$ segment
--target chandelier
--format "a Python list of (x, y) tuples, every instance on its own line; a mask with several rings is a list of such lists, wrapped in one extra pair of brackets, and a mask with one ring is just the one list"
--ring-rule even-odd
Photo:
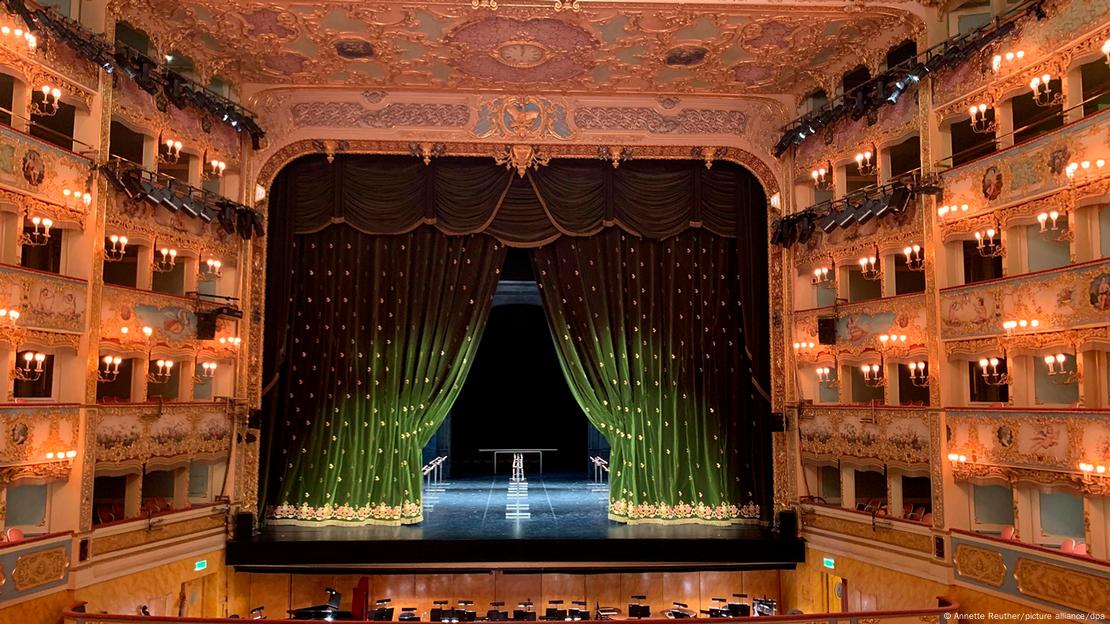
[(834, 362), (834, 366), (830, 367), (818, 367), (816, 371), (818, 382), (825, 387), (831, 389), (837, 387), (838, 381), (835, 374), (836, 366)]
[(876, 169), (875, 163), (872, 161), (873, 153), (872, 149), (867, 149), (867, 150), (860, 152), (855, 155), (855, 160), (859, 174), (865, 176), (873, 174)]
[(825, 164), (811, 171), (811, 178), (813, 179), (815, 186), (818, 190), (827, 190), (832, 188), (831, 168), (831, 162), (826, 162)]
[(1004, 65), (1008, 65), (1020, 61), (1024, 58), (1025, 54), (1023, 50), (1018, 50), (1016, 51), (1011, 51), (1004, 54), (996, 54), (992, 59), (992, 68), (994, 72), (1000, 72)]
[(877, 256), (872, 255), (867, 257), (862, 257), (858, 260), (863, 278), (870, 281), (877, 281), (881, 279), (882, 275), (881, 267), (878, 263)]
[(827, 288), (835, 288), (834, 277), (835, 273), (832, 267), (819, 267), (815, 269), (814, 268), (812, 284), (816, 286), (823, 286)]
[(944, 205), (938, 208), (937, 211), (938, 217), (942, 219), (951, 214), (955, 214), (958, 212), (967, 213), (969, 209), (969, 205), (965, 203), (960, 205)]
[(160, 133), (159, 140), (159, 146), (158, 161), (167, 164), (174, 164), (178, 162), (180, 158), (183, 145), (181, 141), (170, 138), (164, 138)]
[(34, 34), (19, 27), (13, 28), (6, 25), (0, 27), (0, 35), (6, 38), (11, 38), (26, 46), (28, 50), (34, 50), (37, 46), (37, 38)]
[(220, 260), (209, 258), (201, 267), (201, 269), (198, 273), (198, 280), (203, 281), (212, 281), (217, 279), (223, 275), (221, 270), (222, 264)]
[(90, 193), (77, 190), (72, 190), (67, 188), (62, 191), (64, 199), (63, 203), (67, 208), (76, 209), (80, 209), (82, 206), (86, 208), (92, 203), (92, 196)]
[(174, 363), (172, 360), (160, 359), (154, 362), (157, 371), (148, 372), (148, 382), (155, 384), (163, 384), (171, 380)]
[(214, 377), (217, 367), (217, 362), (201, 362), (201, 372), (194, 376), (194, 383), (201, 384), (207, 383)]

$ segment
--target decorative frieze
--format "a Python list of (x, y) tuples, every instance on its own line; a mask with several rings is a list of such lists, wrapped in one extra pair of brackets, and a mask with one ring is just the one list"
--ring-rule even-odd
[(997, 551), (961, 543), (956, 546), (953, 557), (956, 573), (960, 576), (998, 587), (1002, 586), (1006, 578), (1007, 569), (1002, 554)]
[(917, 470), (927, 470), (932, 456), (939, 453), (939, 440), (933, 440), (931, 422), (939, 416), (925, 409), (892, 407), (820, 406), (803, 405), (799, 407), (798, 424), (802, 456), (819, 461), (858, 460), (862, 464), (888, 465)]

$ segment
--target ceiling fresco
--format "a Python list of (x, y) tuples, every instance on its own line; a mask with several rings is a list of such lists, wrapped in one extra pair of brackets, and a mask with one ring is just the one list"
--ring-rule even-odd
[(243, 84), (366, 87), (382, 89), (500, 91), (543, 93), (603, 93), (749, 95), (798, 94), (859, 63), (877, 65), (886, 48), (918, 32), (918, 18), (900, 8), (821, 5), (817, 8), (777, 5), (655, 3), (583, 3), (580, 11), (556, 11), (545, 3), (525, 7), (502, 4), (495, 10), (457, 3), (318, 2), (260, 2), (216, 0), (117, 0), (115, 10), (122, 20), (149, 33), (159, 53), (188, 53), (204, 76), (220, 75)]

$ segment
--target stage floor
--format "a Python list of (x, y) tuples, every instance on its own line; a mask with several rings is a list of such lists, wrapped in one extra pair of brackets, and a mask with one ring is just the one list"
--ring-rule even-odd
[(323, 527), (268, 526), (248, 541), (233, 541), (228, 543), (228, 563), (244, 568), (297, 568), (303, 566), (342, 569), (405, 564), (498, 565), (493, 567), (590, 567), (653, 563), (670, 567), (706, 566), (789, 567), (802, 560), (803, 549), (799, 540), (783, 540), (763, 528), (741, 525), (716, 526), (693, 524), (667, 526), (655, 524), (628, 525), (607, 519), (608, 486), (563, 475), (530, 476), (525, 484), (511, 484), (507, 475), (454, 479), (425, 489), (424, 522), (403, 526)]

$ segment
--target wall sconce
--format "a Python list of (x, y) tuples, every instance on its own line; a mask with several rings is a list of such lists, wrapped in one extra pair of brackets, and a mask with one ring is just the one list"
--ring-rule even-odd
[(1029, 85), (1033, 93), (1033, 100), (1036, 105), (1040, 107), (1050, 107), (1059, 104), (1061, 100), (1061, 94), (1058, 92), (1053, 92), (1050, 85), (1051, 77), (1048, 73), (1030, 80)]
[(914, 362), (908, 362), (909, 378), (913, 386), (918, 387), (926, 387), (930, 385), (930, 379), (928, 375), (926, 362), (922, 361)]
[(0, 34), (7, 38), (11, 38), (22, 42), (22, 45), (26, 45), (29, 50), (34, 50), (37, 46), (37, 37), (33, 34), (18, 27), (14, 28), (5, 25), (0, 28)]
[[(1036, 217), (1040, 226), (1040, 232), (1055, 231), (1059, 228), (1057, 223), (1060, 213), (1055, 210), (1046, 212), (1042, 212)], [(1052, 223), (1049, 225), (1049, 220)]]
[(993, 71), (997, 72), (1001, 71), (1002, 67), (1021, 60), (1023, 59), (1025, 54), (1023, 50), (1019, 50), (996, 55), (992, 58), (992, 67)]
[(882, 275), (881, 267), (876, 256), (872, 255), (867, 257), (861, 257), (858, 262), (861, 269), (862, 277), (867, 280), (874, 281), (881, 279)]
[(97, 381), (101, 383), (106, 383), (115, 381), (118, 377), (119, 373), (119, 367), (123, 359), (118, 356), (105, 355), (102, 360), (103, 365), (98, 371)]
[(836, 366), (834, 361), (834, 366), (830, 367), (820, 367), (816, 368), (816, 373), (818, 381), (824, 387), (831, 389), (837, 387), (838, 381), (836, 374)]
[(201, 161), (205, 163), (203, 173), (204, 179), (212, 179), (222, 177), (227, 165), (224, 161), (214, 158), (209, 158), (207, 150), (205, 150)]
[(157, 371), (148, 373), (147, 379), (149, 383), (156, 384), (162, 384), (168, 382), (171, 378), (174, 362), (171, 360), (158, 359), (155, 363)]
[(202, 372), (198, 375), (194, 375), (194, 383), (201, 384), (207, 383), (209, 381), (214, 377), (217, 367), (217, 362), (202, 362), (201, 364)]
[(974, 233), (977, 243), (977, 248), (980, 255), (984, 257), (997, 257), (1003, 255), (1003, 247), (1000, 236), (998, 240), (994, 239), (998, 233), (995, 228), (988, 228), (984, 231), (977, 231)]
[(92, 197), (90, 193), (77, 190), (71, 190), (67, 188), (62, 191), (64, 198), (63, 203), (67, 208), (76, 209), (86, 208), (91, 205)]
[(222, 272), (221, 270), (222, 264), (220, 260), (209, 258), (201, 267), (201, 269), (198, 273), (198, 280), (203, 281), (212, 281), (222, 276)]
[(1019, 319), (1021, 320), (1009, 320), (1004, 322), (1002, 326), (1005, 331), (1007, 336), (1011, 336), (1017, 330), (1036, 329), (1039, 325), (1039, 320), (1035, 319), (1031, 320)]
[(869, 387), (876, 388), (885, 386), (886, 382), (885, 376), (882, 373), (882, 364), (862, 364), (861, 369), (864, 383)]
[(21, 315), (18, 309), (0, 309), (0, 326), (14, 327)]
[(997, 128), (997, 123), (993, 120), (987, 120), (986, 111), (990, 108), (986, 103), (981, 103), (976, 106), (970, 107), (969, 111), (971, 128), (974, 133), (987, 134), (994, 133)]
[(1084, 462), (1082, 462), (1077, 466), (1082, 474), (1083, 481), (1089, 483), (1095, 475), (1102, 477), (1107, 474), (1107, 466), (1100, 464), (1095, 464)]
[(53, 226), (53, 222), (50, 218), (35, 216), (30, 219), (33, 227), (32, 232), (24, 232), (20, 238), (20, 244), (26, 246), (45, 246), (49, 241), (51, 236), (50, 230)]
[(241, 342), (241, 338), (236, 336), (237, 337), (221, 337), (218, 342), (223, 346), (227, 346), (231, 348), (238, 348)]
[(13, 377), (19, 381), (34, 382), (38, 381), (42, 376), (44, 371), (43, 366), (46, 356), (44, 353), (27, 351), (23, 356), (23, 362), (22, 366), (17, 366), (13, 368)]
[(958, 212), (967, 213), (969, 209), (969, 205), (965, 203), (960, 205), (943, 205), (937, 209), (938, 218), (944, 219), (947, 215), (952, 214), (954, 215)]
[(968, 459), (966, 455), (961, 454), (952, 452), (954, 453), (948, 453), (947, 458), (948, 460), (954, 467), (959, 464), (966, 463)]
[(1106, 58), (1106, 62), (1110, 65), (1110, 40), (1108, 40), (1101, 46), (1101, 51)]
[(160, 132), (159, 139), (159, 150), (158, 159), (160, 163), (173, 164), (178, 162), (180, 158), (181, 152), (183, 146), (181, 141), (170, 138), (165, 138)]
[(827, 190), (831, 188), (832, 184), (832, 180), (830, 175), (831, 169), (831, 162), (826, 162), (826, 164), (812, 171), (811, 176), (817, 189), (822, 190)]
[(979, 360), (979, 365), (981, 369), (981, 375), (984, 381), (987, 385), (996, 386), (1008, 385), (1010, 382), (1010, 375), (1006, 372), (999, 372), (999, 365), (1005, 363), (1005, 356), (1001, 359), (992, 357), (988, 359), (984, 358)]
[(1061, 385), (1069, 385), (1078, 383), (1080, 376), (1076, 367), (1071, 370), (1066, 369), (1067, 357), (1064, 353), (1057, 353), (1044, 356), (1044, 361), (1048, 370), (1049, 379)]
[(873, 155), (873, 145), (872, 148), (858, 153), (855, 156), (855, 161), (860, 175), (866, 176), (875, 173), (876, 167), (872, 159)]
[(74, 450), (61, 450), (59, 451), (50, 451), (45, 453), (45, 459), (53, 461), (62, 461), (75, 458), (78, 453)]
[(38, 90), (42, 95), (42, 101), (32, 101), (29, 108), (32, 115), (43, 117), (50, 117), (56, 115), (60, 109), (60, 99), (62, 92), (59, 88), (48, 85), (44, 85)]
[[(152, 337), (153, 329), (148, 326), (142, 326), (142, 332), (144, 335), (145, 340), (149, 341)], [(125, 326), (124, 330), (128, 329)], [(126, 334), (126, 331), (122, 332)]]
[(794, 342), (793, 346), (795, 353), (799, 353), (803, 349), (812, 349), (815, 345), (815, 343), (811, 341), (807, 342)]
[(162, 248), (160, 251), (160, 258), (156, 257), (152, 265), (152, 269), (156, 272), (169, 272), (173, 270), (176, 265), (177, 250), (170, 248)]
[(1085, 182), (1095, 177), (1100, 177), (1107, 161), (1103, 159), (1096, 159), (1093, 163), (1087, 160), (1069, 163), (1065, 169), (1065, 173), (1068, 179), (1077, 182)]
[(129, 239), (125, 236), (121, 236), (113, 234), (108, 237), (108, 243), (105, 247), (104, 252), (104, 257), (107, 262), (115, 262), (122, 261), (126, 255), (126, 246)]
[(829, 267), (820, 267), (815, 269), (814, 268), (812, 284), (816, 286), (823, 286), (829, 288), (835, 288), (834, 279), (835, 272), (833, 268)]
[(924, 271), (925, 267), (925, 260), (922, 247), (918, 243), (904, 248), (903, 252), (906, 258), (907, 268), (912, 271)]

